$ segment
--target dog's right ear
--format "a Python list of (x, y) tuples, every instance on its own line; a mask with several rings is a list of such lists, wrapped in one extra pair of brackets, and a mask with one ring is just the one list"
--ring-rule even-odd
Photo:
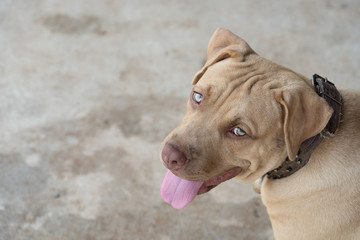
[(195, 76), (192, 83), (195, 85), (203, 75), (210, 66), (214, 64), (227, 58), (239, 58), (239, 61), (244, 61), (245, 57), (249, 54), (254, 52), (246, 42), (241, 38), (234, 34), (230, 31), (222, 28), (218, 28), (213, 35), (208, 45), (207, 54), (207, 61), (203, 67)]

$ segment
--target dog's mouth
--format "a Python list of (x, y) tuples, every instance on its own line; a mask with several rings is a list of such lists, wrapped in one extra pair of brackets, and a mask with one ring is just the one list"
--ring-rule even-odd
[(241, 168), (239, 167), (237, 167), (219, 176), (204, 182), (203, 184), (200, 188), (197, 194), (201, 194), (205, 193), (209, 191), (221, 183), (230, 179), (234, 177), (240, 173), (241, 172)]
[(192, 201), (196, 196), (196, 195), (205, 193), (209, 191), (221, 183), (230, 179), (238, 175), (241, 171), (241, 167), (237, 167), (232, 169), (217, 177), (211, 179), (204, 182), (193, 182), (182, 179), (176, 176), (169, 170), (166, 175), (162, 184), (161, 190), (161, 194), (164, 201), (170, 204), (177, 209), (182, 209)]

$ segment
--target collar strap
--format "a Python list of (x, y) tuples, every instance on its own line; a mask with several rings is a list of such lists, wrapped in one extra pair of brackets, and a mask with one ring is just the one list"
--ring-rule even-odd
[(334, 109), (334, 111), (326, 127), (322, 131), (322, 132), (306, 140), (301, 144), (300, 149), (294, 161), (290, 161), (288, 157), (286, 159), (279, 167), (265, 174), (270, 179), (279, 179), (287, 177), (291, 175), (300, 169), (307, 164), (309, 160), (312, 153), (325, 137), (333, 135), (339, 127), (341, 115), (342, 105), (342, 99), (341, 95), (333, 83), (322, 77), (316, 74), (314, 74), (312, 78), (312, 83), (318, 95), (326, 100), (329, 105)]

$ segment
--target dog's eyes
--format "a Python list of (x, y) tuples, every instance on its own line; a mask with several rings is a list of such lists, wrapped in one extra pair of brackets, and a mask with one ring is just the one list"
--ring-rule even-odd
[(203, 97), (200, 93), (194, 92), (193, 91), (193, 96), (192, 96), (194, 101), (199, 104), (200, 104), (203, 98)]
[(246, 134), (246, 132), (241, 129), (242, 128), (237, 127), (232, 130), (234, 135), (241, 137), (241, 136), (245, 136)]

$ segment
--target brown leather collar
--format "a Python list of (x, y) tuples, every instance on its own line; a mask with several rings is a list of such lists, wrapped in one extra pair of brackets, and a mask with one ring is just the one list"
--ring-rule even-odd
[(322, 132), (306, 140), (301, 144), (300, 149), (294, 161), (290, 161), (288, 156), (281, 166), (265, 174), (270, 179), (279, 179), (287, 177), (291, 175), (300, 169), (307, 164), (309, 160), (311, 155), (316, 148), (321, 142), (324, 138), (330, 136), (335, 133), (340, 123), (341, 114), (342, 106), (342, 99), (341, 95), (333, 83), (322, 77), (314, 73), (312, 80), (312, 84), (314, 85), (315, 89), (319, 96), (323, 97), (327, 102), (334, 110), (334, 111), (327, 125)]

